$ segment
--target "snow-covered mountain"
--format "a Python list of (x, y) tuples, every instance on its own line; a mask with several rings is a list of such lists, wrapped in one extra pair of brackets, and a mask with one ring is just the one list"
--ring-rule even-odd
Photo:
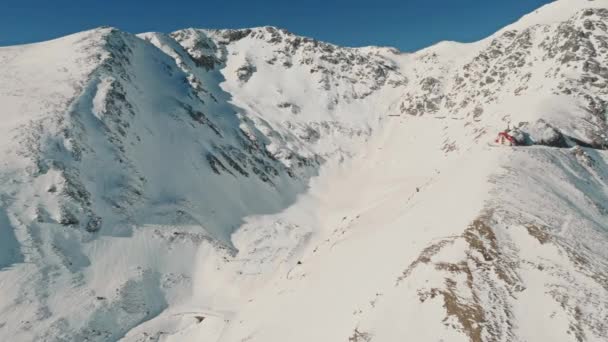
[[(0, 48), (0, 341), (405, 341), (608, 341), (608, 49), (608, 0), (558, 0), (535, 11), (486, 39), (472, 44), (445, 42), (411, 54), (383, 47), (344, 48), (270, 27), (235, 30), (185, 30), (134, 35), (107, 26), (42, 43)], [(520, 147), (492, 145), (498, 131), (511, 127)]]

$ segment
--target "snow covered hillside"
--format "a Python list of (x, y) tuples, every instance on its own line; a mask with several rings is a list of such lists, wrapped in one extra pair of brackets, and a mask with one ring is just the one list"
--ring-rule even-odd
[[(299, 36), (274, 27), (228, 30), (185, 29), (171, 33), (130, 34), (108, 26), (42, 43), (0, 48), (0, 341), (408, 341), (608, 341), (608, 61), (608, 0), (557, 0), (481, 41), (469, 44), (446, 42), (409, 54), (383, 47), (345, 48)], [(519, 147), (492, 145), (498, 132), (510, 127)]]

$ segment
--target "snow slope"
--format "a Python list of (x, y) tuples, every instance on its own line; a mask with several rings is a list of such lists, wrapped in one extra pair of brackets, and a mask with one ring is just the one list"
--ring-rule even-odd
[[(444, 42), (412, 54), (381, 47), (343, 48), (270, 27), (235, 30), (181, 30), (170, 34), (146, 33), (135, 36), (112, 28), (101, 28), (38, 44), (0, 48), (0, 97), (3, 118), (0, 128), (0, 339), (15, 341), (402, 341), (605, 341), (608, 337), (608, 160), (608, 69), (608, 0), (559, 0), (543, 7), (484, 40), (470, 44)], [(510, 126), (522, 147), (491, 146), (496, 132)]]

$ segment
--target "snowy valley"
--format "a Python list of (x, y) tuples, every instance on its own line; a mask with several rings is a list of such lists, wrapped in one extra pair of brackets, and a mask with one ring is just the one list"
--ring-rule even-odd
[[(412, 54), (385, 47), (346, 48), (295, 35), (275, 27), (228, 30), (185, 29), (171, 33), (130, 34), (108, 26), (40, 43), (0, 48), (0, 341), (351, 341), (608, 341), (608, 0), (559, 0), (541, 8), (480, 42), (470, 43), (443, 42)], [(509, 126), (519, 146), (495, 145), (496, 134)]]

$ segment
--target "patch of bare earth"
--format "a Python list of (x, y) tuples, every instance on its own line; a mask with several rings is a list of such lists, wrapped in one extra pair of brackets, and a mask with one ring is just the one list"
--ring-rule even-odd
[[(567, 265), (537, 257), (529, 260), (523, 259), (517, 245), (513, 243), (508, 227), (498, 224), (497, 214), (490, 211), (476, 218), (461, 235), (447, 238), (429, 245), (402, 273), (397, 279), (396, 286), (416, 276), (415, 271), (421, 267), (430, 267), (444, 274), (443, 283), (423, 286), (417, 290), (420, 302), (441, 299), (446, 313), (443, 323), (448, 327), (461, 331), (473, 342), (492, 341), (514, 341), (518, 339), (514, 331), (515, 322), (512, 305), (526, 288), (519, 272), (524, 265), (530, 266), (547, 279), (547, 293), (558, 303), (570, 318), (569, 333), (578, 341), (588, 341), (593, 336), (608, 339), (608, 266), (604, 264), (583, 247), (575, 247), (562, 243), (558, 237), (552, 235), (550, 228), (536, 224), (522, 224), (522, 219), (514, 221), (512, 226), (525, 227), (528, 234), (538, 242), (539, 246), (548, 245), (557, 248), (559, 254), (566, 255), (574, 267), (574, 271)], [(454, 260), (441, 260), (440, 252), (452, 248), (461, 248), (464, 241), (464, 255)]]
[(349, 342), (369, 342), (373, 339), (372, 338), (371, 334), (364, 332), (359, 331), (357, 327), (352, 334), (348, 339)]
[(427, 264), (431, 262), (431, 258), (447, 245), (453, 243), (456, 237), (450, 237), (452, 238), (447, 238), (431, 245), (425, 248), (420, 254), (417, 259), (412, 262), (402, 273), (397, 279), (396, 285), (398, 285), (409, 276), (418, 265), (423, 264)]
[[(422, 265), (428, 265), (445, 274), (444, 282), (441, 286), (419, 289), (418, 294), (421, 302), (441, 297), (446, 313), (444, 324), (467, 335), (472, 342), (493, 341), (509, 341), (514, 339), (512, 319), (513, 315), (510, 309), (509, 298), (524, 288), (516, 271), (518, 264), (508, 258), (503, 254), (497, 237), (490, 225), (492, 213), (487, 213), (472, 222), (462, 235), (441, 241), (426, 248), (421, 254), (403, 273), (398, 279), (398, 284), (413, 274), (414, 269)], [(459, 260), (441, 261), (433, 261), (433, 257), (443, 249), (453, 245), (458, 239), (465, 242), (465, 256)]]
[(550, 236), (546, 229), (539, 227), (541, 226), (535, 225), (530, 224), (525, 226), (529, 234), (533, 237), (537, 239), (541, 244), (545, 244), (549, 242), (550, 242)]

